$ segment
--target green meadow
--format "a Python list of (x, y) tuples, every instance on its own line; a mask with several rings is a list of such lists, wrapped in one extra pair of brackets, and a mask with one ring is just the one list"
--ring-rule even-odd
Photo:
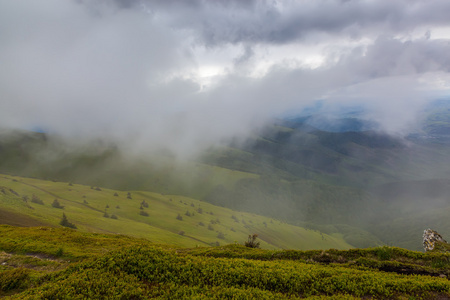
[[(57, 182), (5, 175), (0, 175), (0, 210), (5, 216), (2, 223), (11, 225), (38, 226), (42, 225), (58, 227), (64, 213), (69, 221), (77, 226), (78, 231), (120, 234), (147, 239), (152, 242), (169, 244), (186, 247), (207, 246), (229, 244), (243, 244), (251, 234), (258, 234), (262, 249), (269, 249), (346, 249), (353, 248), (338, 234), (325, 234), (318, 231), (288, 224), (278, 220), (249, 213), (235, 211), (190, 198), (176, 195), (169, 195), (144, 191), (120, 191), (65, 182)], [(53, 207), (55, 198), (62, 208)]]

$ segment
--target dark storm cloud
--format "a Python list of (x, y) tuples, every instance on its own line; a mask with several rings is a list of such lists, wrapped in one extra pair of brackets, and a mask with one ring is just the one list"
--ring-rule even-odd
[[(225, 43), (286, 43), (305, 38), (315, 38), (311, 35), (321, 34), (346, 36), (358, 39), (371, 32), (375, 34), (379, 32), (390, 33), (407, 32), (419, 26), (429, 27), (449, 24), (450, 2), (445, 0), (428, 1), (418, 0), (386, 1), (330, 1), (326, 0), (312, 1), (207, 1), (203, 0), (191, 1), (159, 1), (144, 0), (133, 1), (134, 7), (145, 8), (154, 13), (164, 16), (166, 22), (174, 27), (193, 30), (201, 41), (208, 45), (219, 45)], [(121, 8), (125, 2), (129, 6), (130, 2), (115, 0)]]

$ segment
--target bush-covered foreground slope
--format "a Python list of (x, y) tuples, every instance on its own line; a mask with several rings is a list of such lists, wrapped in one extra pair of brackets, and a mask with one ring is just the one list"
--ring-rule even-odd
[(386, 299), (448, 299), (450, 295), (450, 283), (446, 277), (450, 272), (449, 254), (423, 253), (388, 247), (366, 249), (297, 251), (291, 250), (265, 250), (248, 248), (238, 245), (215, 247), (182, 248), (153, 244), (146, 240), (117, 235), (84, 233), (69, 229), (42, 227), (23, 228), (1, 225), (0, 233), (0, 296), (9, 299), (192, 299), (353, 299), (365, 298)]
[(266, 217), (235, 211), (186, 197), (147, 192), (131, 191), (120, 191), (63, 182), (55, 182), (14, 176), (0, 175), (0, 218), (0, 224), (27, 226), (59, 226), (63, 214), (82, 231), (124, 234), (147, 239), (159, 243), (165, 243), (188, 247), (226, 244), (246, 241), (249, 234), (259, 234), (262, 248), (273, 249), (325, 249), (329, 248), (346, 249), (353, 247), (338, 234), (323, 234), (318, 231), (291, 225)]

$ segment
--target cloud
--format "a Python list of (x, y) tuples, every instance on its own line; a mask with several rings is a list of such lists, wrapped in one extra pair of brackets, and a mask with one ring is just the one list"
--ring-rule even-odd
[[(303, 39), (310, 38), (314, 40), (314, 36), (323, 34), (348, 36), (355, 38), (361, 38), (369, 34), (376, 34), (382, 32), (389, 34), (407, 33), (418, 27), (449, 26), (448, 15), (450, 11), (450, 3), (444, 0), (428, 1), (419, 0), (387, 1), (332, 1), (328, 0), (310, 1), (199, 1), (135, 1), (136, 6), (145, 7), (154, 14), (160, 15), (167, 24), (176, 28), (190, 29), (204, 43), (211, 46), (229, 43), (261, 43), (272, 44), (287, 43)], [(116, 1), (120, 4), (124, 1)]]
[[(330, 102), (360, 101), (373, 109), (371, 117), (382, 121), (393, 130), (403, 130), (428, 97), (429, 89), (437, 87), (436, 78), (430, 81), (430, 73), (445, 79), (450, 69), (449, 39), (433, 39), (434, 26), (448, 26), (447, 13), (450, 5), (445, 1), (300, 1), (114, 1), (68, 1), (49, 0), (44, 3), (0, 1), (0, 10), (0, 127), (39, 128), (69, 137), (107, 137), (129, 149), (167, 149), (178, 154), (193, 153), (237, 136), (243, 137), (272, 118), (294, 108), (300, 108), (318, 99), (325, 99)], [(306, 63), (311, 56), (320, 56), (320, 63), (312, 67)], [(217, 71), (206, 78), (202, 72), (206, 67)], [(396, 119), (398, 124), (387, 121), (396, 113), (406, 117)], [(419, 28), (425, 28), (419, 37), (413, 32)]]

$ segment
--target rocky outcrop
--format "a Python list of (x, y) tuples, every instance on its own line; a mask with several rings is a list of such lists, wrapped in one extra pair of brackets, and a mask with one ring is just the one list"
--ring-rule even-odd
[(425, 252), (430, 251), (435, 249), (436, 243), (441, 244), (443, 243), (446, 244), (448, 243), (443, 239), (441, 235), (435, 231), (431, 229), (426, 229), (428, 230), (424, 230), (423, 239), (423, 244)]

